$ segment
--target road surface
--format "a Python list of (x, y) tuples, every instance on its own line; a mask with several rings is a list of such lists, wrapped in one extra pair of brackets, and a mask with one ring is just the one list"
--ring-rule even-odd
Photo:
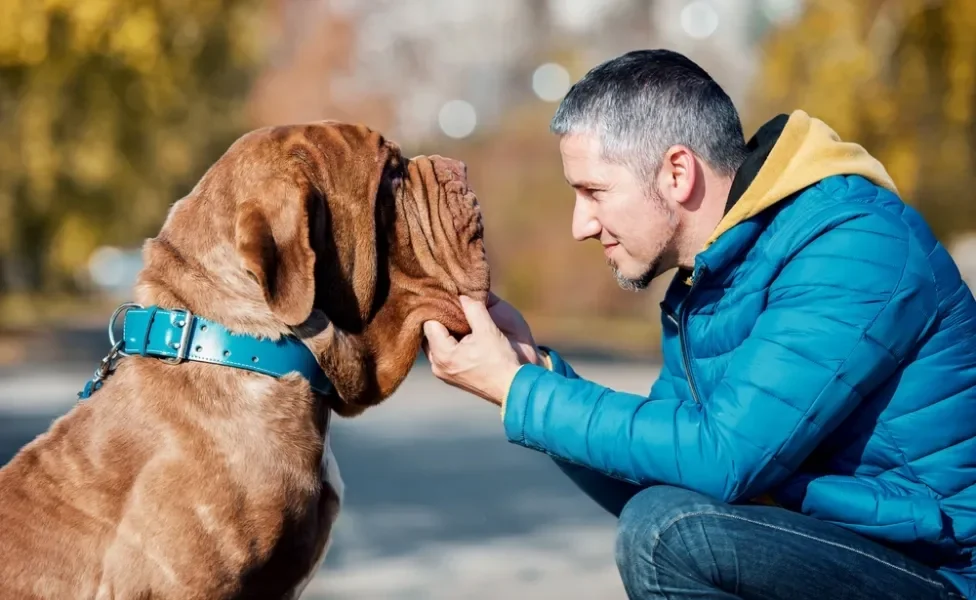
[[(431, 377), (427, 365), (420, 361), (399, 391), (383, 405), (354, 420), (336, 420), (333, 446), (346, 486), (346, 506), (337, 528), (335, 545), (304, 598), (340, 600), (483, 600), (503, 598), (624, 600), (613, 560), (614, 519), (587, 500), (543, 455), (505, 442), (496, 407), (451, 389)], [(0, 465), (69, 406), (95, 366), (94, 360), (0, 370)], [(596, 362), (573, 362), (579, 373), (614, 388), (642, 393), (648, 389), (657, 371), (652, 367)]]

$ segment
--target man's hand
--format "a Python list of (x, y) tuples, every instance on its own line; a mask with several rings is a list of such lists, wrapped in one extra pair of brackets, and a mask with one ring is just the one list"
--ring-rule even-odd
[(539, 360), (527, 325), (515, 309), (495, 296), (492, 304), (506, 328), (518, 336), (518, 340), (510, 339), (494, 321), (487, 305), (462, 295), (460, 302), (472, 332), (459, 341), (455, 340), (443, 325), (435, 321), (424, 322), (425, 343), (424, 350), (431, 365), (433, 374), (439, 379), (453, 386), (479, 396), (496, 404), (501, 405), (511, 382), (524, 359), (520, 360), (520, 353), (533, 354)]
[(519, 357), (522, 363), (529, 363), (541, 366), (545, 366), (539, 349), (534, 339), (529, 326), (522, 315), (510, 304), (490, 291), (486, 304), (489, 313), (493, 321), (502, 333), (506, 336)]

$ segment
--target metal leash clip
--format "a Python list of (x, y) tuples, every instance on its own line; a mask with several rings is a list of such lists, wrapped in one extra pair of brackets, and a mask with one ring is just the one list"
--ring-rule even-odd
[(115, 340), (114, 326), (120, 314), (131, 308), (144, 308), (139, 304), (130, 302), (120, 305), (115, 311), (109, 320), (108, 329), (109, 340), (112, 345), (108, 354), (102, 358), (91, 379), (87, 382), (82, 391), (77, 394), (79, 399), (86, 399), (99, 389), (107, 378), (115, 369), (119, 358), (127, 355), (122, 349), (124, 345), (124, 339)]
[(80, 399), (86, 399), (99, 389), (104, 381), (116, 367), (116, 362), (119, 357), (123, 342), (120, 340), (115, 344), (107, 355), (102, 358), (92, 377), (86, 384), (83, 390), (77, 394)]

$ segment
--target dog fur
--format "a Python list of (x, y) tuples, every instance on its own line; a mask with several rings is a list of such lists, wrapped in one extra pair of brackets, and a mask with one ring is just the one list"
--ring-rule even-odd
[(470, 331), (457, 299), (460, 292), (485, 301), (489, 284), (480, 212), (462, 163), (437, 156), (404, 159), (398, 146), (363, 125), (323, 122), (261, 129), (240, 137), (171, 210), (159, 234), (146, 242), (134, 301), (190, 311), (237, 332), (270, 338), (295, 334), (313, 351), (338, 392), (323, 398), (298, 374), (275, 378), (239, 369), (197, 362), (170, 365), (151, 357), (124, 357), (100, 390), (59, 419), (0, 470), (0, 597), (7, 599), (169, 599), (189, 600), (298, 598), (325, 556), (343, 497), (343, 483), (327, 437), (331, 414), (350, 418), (389, 397), (407, 376), (421, 346), (423, 321), (436, 318), (457, 336)]

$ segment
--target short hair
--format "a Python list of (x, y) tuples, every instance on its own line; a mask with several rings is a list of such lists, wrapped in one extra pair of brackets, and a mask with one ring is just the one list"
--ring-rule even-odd
[(558, 107), (550, 125), (551, 132), (560, 135), (584, 133), (597, 134), (601, 141), (603, 158), (607, 161), (631, 166), (639, 175), (650, 178), (658, 171), (665, 151), (673, 145), (681, 144), (687, 147), (715, 171), (731, 177), (742, 163), (747, 152), (739, 115), (729, 96), (702, 67), (680, 53), (663, 48), (632, 51), (602, 63), (592, 69), (570, 88)]

